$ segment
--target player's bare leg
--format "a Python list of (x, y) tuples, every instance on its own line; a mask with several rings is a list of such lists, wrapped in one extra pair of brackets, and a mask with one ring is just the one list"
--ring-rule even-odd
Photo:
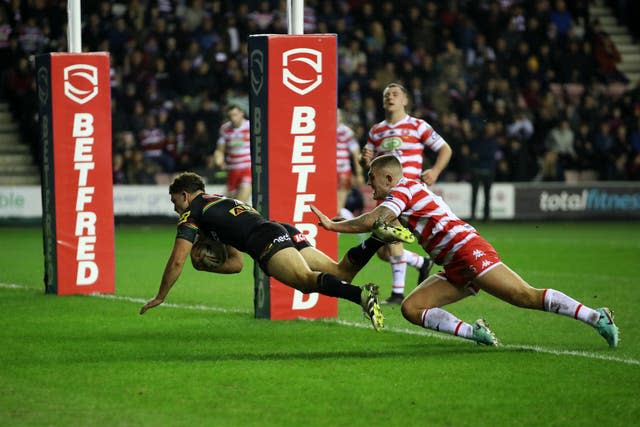
[(348, 300), (360, 305), (376, 330), (380, 330), (383, 325), (383, 317), (377, 299), (377, 286), (370, 284), (360, 287), (341, 280), (333, 274), (321, 272), (312, 271), (299, 251), (293, 247), (289, 247), (276, 252), (269, 260), (267, 264), (268, 274), (287, 285), (306, 293), (318, 292), (322, 294)]
[(481, 289), (503, 300), (519, 307), (542, 310), (574, 318), (594, 327), (608, 343), (610, 347), (616, 347), (618, 343), (618, 327), (614, 324), (612, 312), (606, 307), (595, 309), (588, 307), (559, 291), (552, 289), (536, 289), (531, 286), (515, 272), (505, 265), (501, 263), (482, 276), (475, 279), (474, 283)]
[(484, 320), (480, 319), (472, 325), (461, 320), (441, 307), (458, 301), (473, 294), (468, 288), (457, 287), (437, 275), (433, 275), (428, 278), (405, 298), (401, 307), (403, 316), (409, 321), (419, 326), (468, 339), (481, 344), (494, 346), (499, 344), (497, 339)]
[(354, 265), (346, 256), (341, 259), (339, 263), (335, 261), (324, 253), (314, 247), (310, 246), (302, 249), (300, 252), (311, 270), (319, 272), (324, 272), (332, 274), (342, 280), (348, 281), (350, 282), (361, 269), (363, 267)]

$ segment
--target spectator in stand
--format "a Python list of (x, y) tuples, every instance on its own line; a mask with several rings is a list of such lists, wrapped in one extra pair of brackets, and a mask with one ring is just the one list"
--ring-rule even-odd
[(567, 180), (567, 173), (570, 177), (569, 180), (575, 183), (575, 158), (576, 154), (574, 150), (574, 134), (570, 126), (567, 118), (562, 118), (557, 126), (551, 129), (545, 143), (547, 150), (544, 160), (543, 171), (543, 179), (550, 181), (563, 181)]
[(191, 170), (194, 166), (191, 156), (191, 145), (186, 130), (186, 125), (184, 119), (179, 119), (174, 122), (172, 129), (167, 133), (167, 152), (174, 158), (175, 164), (175, 172), (181, 172)]
[(594, 145), (592, 132), (589, 123), (586, 121), (581, 121), (578, 127), (578, 130), (574, 139), (574, 149), (576, 153), (576, 163), (579, 176), (579, 181), (593, 181), (597, 180), (598, 160)]
[(145, 159), (150, 160), (158, 164), (163, 172), (170, 173), (174, 172), (175, 161), (166, 150), (166, 136), (163, 130), (158, 127), (156, 116), (151, 112), (146, 115), (145, 127), (141, 131), (138, 137), (141, 148), (144, 154)]
[(573, 25), (573, 18), (570, 13), (567, 9), (567, 6), (564, 0), (557, 0), (555, 3), (555, 7), (550, 16), (550, 20), (552, 24), (556, 27), (559, 40), (562, 46), (566, 45), (568, 37)]
[(611, 135), (610, 126), (607, 121), (600, 121), (599, 127), (594, 136), (594, 145), (598, 160), (598, 173), (599, 179), (608, 179), (611, 175), (611, 171), (613, 167), (609, 162), (611, 159), (610, 153), (614, 144), (613, 136)]
[(610, 166), (607, 179), (620, 181), (627, 178), (629, 162), (632, 157), (632, 149), (630, 143), (626, 125), (622, 124), (616, 128), (613, 139), (613, 145), (609, 153), (610, 158), (608, 162)]
[(597, 19), (593, 24), (592, 35), (593, 39), (594, 53), (598, 67), (598, 71), (602, 80), (606, 83), (618, 82), (629, 83), (628, 79), (622, 72), (618, 70), (617, 66), (622, 60), (621, 55), (615, 44), (608, 33), (601, 29), (599, 21)]
[(495, 132), (495, 124), (491, 122), (487, 122), (484, 130), (484, 134), (477, 137), (471, 141), (470, 148), (471, 172), (472, 197), (471, 200), (471, 221), (475, 220), (477, 207), (478, 191), (481, 184), (483, 189), (484, 202), (483, 207), (483, 221), (489, 220), (491, 211), (491, 188), (495, 177), (496, 159), (498, 148), (498, 143)]

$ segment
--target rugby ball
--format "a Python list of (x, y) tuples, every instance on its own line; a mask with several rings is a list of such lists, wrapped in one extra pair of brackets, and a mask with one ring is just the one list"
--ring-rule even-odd
[(228, 255), (226, 245), (218, 241), (211, 239), (199, 239), (194, 244), (191, 251), (191, 257), (197, 260), (201, 260), (200, 262), (206, 269), (217, 268), (223, 264), (226, 260)]

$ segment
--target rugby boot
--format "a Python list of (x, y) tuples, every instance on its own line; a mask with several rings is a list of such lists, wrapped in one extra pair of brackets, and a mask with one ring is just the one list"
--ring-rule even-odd
[(361, 305), (363, 310), (363, 314), (371, 321), (372, 325), (376, 331), (380, 331), (383, 328), (384, 318), (377, 300), (378, 292), (378, 286), (374, 284), (367, 284), (362, 286), (361, 301)]
[(619, 331), (617, 327), (614, 322), (614, 318), (613, 314), (609, 308), (604, 307), (602, 308), (597, 308), (596, 311), (600, 313), (600, 317), (595, 326), (598, 332), (607, 342), (612, 349), (618, 346), (619, 338)]

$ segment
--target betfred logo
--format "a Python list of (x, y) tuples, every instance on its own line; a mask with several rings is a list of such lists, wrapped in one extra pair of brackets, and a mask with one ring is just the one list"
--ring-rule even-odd
[(282, 77), (283, 84), (288, 88), (294, 92), (301, 95), (306, 95), (318, 87), (322, 82), (322, 52), (314, 49), (304, 48), (296, 48), (284, 52), (282, 58), (282, 64), (283, 68)]
[(88, 64), (74, 64), (63, 69), (64, 83), (64, 93), (68, 98), (77, 103), (82, 105), (88, 102), (98, 94), (98, 71), (96, 67)]

